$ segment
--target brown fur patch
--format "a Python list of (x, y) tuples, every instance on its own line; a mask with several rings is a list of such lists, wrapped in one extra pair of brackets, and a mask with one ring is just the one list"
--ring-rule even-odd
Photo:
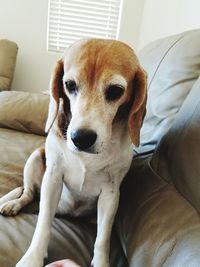
[(88, 100), (82, 108), (83, 115), (101, 103), (103, 92), (99, 90), (103, 87), (105, 92), (106, 88), (106, 84), (108, 86), (110, 80), (114, 74), (118, 74), (124, 77), (128, 81), (132, 80), (136, 71), (138, 66), (138, 62), (137, 58), (134, 54), (133, 50), (124, 43), (110, 40), (106, 40), (90, 39), (92, 40), (83, 41), (74, 45), (68, 51), (66, 55), (65, 66), (66, 73), (72, 67), (77, 70), (77, 76), (80, 82), (80, 89), (85, 97)]
[(46, 148), (42, 147), (38, 149), (42, 159), (44, 166), (46, 166), (46, 158), (45, 149)]
[(123, 43), (110, 40), (98, 40), (92, 39), (94, 40), (90, 40), (80, 47), (79, 56), (76, 60), (76, 64), (81, 65), (81, 74), (83, 79), (86, 78), (89, 86), (90, 90), (95, 90), (98, 84), (97, 83), (103, 79), (108, 78), (114, 74), (121, 74), (129, 80), (132, 76), (134, 70), (136, 71), (138, 65), (138, 61), (131, 48)]
[(62, 97), (59, 102), (59, 109), (57, 117), (55, 122), (54, 127), (55, 130), (57, 135), (62, 138), (66, 139), (66, 134), (67, 128), (69, 124), (70, 120), (70, 115), (69, 108), (70, 110), (69, 104), (70, 106), (69, 100), (63, 91)]
[(79, 200), (75, 202), (74, 206), (74, 210), (78, 210), (80, 208), (86, 205), (86, 201), (80, 200)]

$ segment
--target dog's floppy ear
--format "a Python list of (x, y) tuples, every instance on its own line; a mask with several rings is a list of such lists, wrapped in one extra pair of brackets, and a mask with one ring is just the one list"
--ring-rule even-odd
[(146, 111), (147, 90), (147, 75), (145, 71), (140, 67), (139, 67), (135, 75), (133, 83), (133, 100), (131, 108), (129, 113), (128, 122), (129, 133), (132, 141), (135, 146), (139, 146), (140, 140), (140, 131)]
[(55, 68), (52, 75), (50, 83), (50, 100), (49, 107), (48, 116), (46, 124), (45, 131), (48, 132), (52, 126), (55, 120), (58, 113), (59, 107), (59, 98), (62, 97), (63, 91), (63, 76), (64, 72), (63, 67), (63, 59), (60, 59), (56, 64)]

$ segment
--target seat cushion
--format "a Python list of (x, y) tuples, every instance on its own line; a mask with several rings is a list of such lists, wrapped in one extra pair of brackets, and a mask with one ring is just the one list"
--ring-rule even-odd
[(123, 183), (121, 190), (121, 194), (120, 205), (117, 217), (116, 225), (121, 241), (126, 252), (130, 267), (181, 267), (185, 266), (192, 267), (200, 266), (200, 216), (188, 201), (177, 191), (173, 185), (163, 180), (164, 179), (155, 173), (150, 163), (150, 156), (146, 159), (138, 158), (134, 160), (131, 168)]
[[(96, 235), (96, 225), (80, 219), (73, 220), (61, 218), (55, 218), (53, 222), (51, 236), (48, 251), (48, 257), (45, 261), (45, 264), (58, 260), (68, 258), (73, 260), (82, 266), (89, 266), (93, 255), (93, 248)], [(0, 229), (1, 233), (0, 252), (0, 267), (13, 267), (25, 253), (31, 241), (36, 225), (37, 219), (37, 215), (22, 213), (14, 217), (6, 217), (0, 216)], [(111, 247), (115, 248), (111, 252), (111, 267), (128, 267), (128, 264), (116, 234), (113, 232), (111, 243)]]

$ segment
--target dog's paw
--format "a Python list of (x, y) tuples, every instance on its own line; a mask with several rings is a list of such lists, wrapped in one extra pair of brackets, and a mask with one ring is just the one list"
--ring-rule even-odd
[(15, 267), (43, 267), (43, 261), (41, 261), (36, 257), (32, 256), (34, 257), (28, 257), (24, 256), (16, 265)]
[(21, 207), (19, 203), (18, 204), (16, 200), (12, 200), (8, 201), (0, 206), (0, 214), (7, 216), (14, 216), (18, 213), (21, 208)]
[(21, 261), (18, 263), (17, 264), (15, 267), (43, 267), (43, 265), (38, 265), (37, 263), (33, 262), (31, 262), (31, 260), (28, 262), (21, 262)]
[(100, 264), (96, 264), (93, 262), (92, 261), (90, 267), (110, 267), (109, 263), (103, 263), (102, 261), (102, 265), (100, 262)]
[(103, 257), (101, 258), (93, 257), (90, 267), (110, 267), (109, 260), (105, 260), (107, 259)]

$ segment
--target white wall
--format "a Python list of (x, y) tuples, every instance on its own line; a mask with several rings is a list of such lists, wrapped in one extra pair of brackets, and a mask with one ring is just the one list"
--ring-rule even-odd
[(47, 13), (48, 0), (0, 0), (0, 38), (6, 38), (14, 41), (19, 45), (19, 50), (17, 60), (17, 65), (12, 86), (12, 90), (33, 91), (40, 91), (48, 89), (49, 78), (55, 62), (59, 55), (51, 54), (46, 52), (46, 35)]
[(140, 48), (144, 46), (148, 43), (152, 41), (169, 35), (196, 28), (200, 28), (200, 0), (146, 0), (144, 10), (142, 23), (141, 28), (141, 33), (139, 39), (139, 46)]
[[(14, 41), (19, 45), (19, 50), (16, 69), (12, 86), (12, 90), (33, 91), (38, 91), (47, 90), (51, 73), (54, 65), (60, 55), (47, 53), (46, 48), (47, 7), (48, 5), (48, 0), (0, 0), (0, 38), (6, 38)], [(200, 27), (200, 0), (124, 0), (121, 22), (121, 29), (119, 33), (119, 39), (126, 42), (137, 50), (153, 40), (189, 29)]]
[(120, 27), (119, 36), (119, 40), (120, 40), (125, 42), (131, 46), (136, 50), (137, 50), (139, 43), (140, 29), (143, 17), (143, 15), (144, 5), (146, 0), (123, 0), (123, 4), (121, 20)]
[[(54, 65), (59, 56), (56, 54), (47, 53), (46, 48), (46, 37), (47, 17), (48, 9), (47, 11), (48, 0), (0, 0), (0, 39), (5, 38), (15, 41), (19, 47), (16, 69), (12, 86), (12, 90), (31, 91), (38, 91), (47, 90), (51, 73)], [(141, 24), (143, 4), (145, 0), (124, 0), (123, 11), (121, 22), (121, 29), (119, 35), (119, 39), (126, 42), (136, 48), (138, 44), (139, 30), (138, 24)]]

